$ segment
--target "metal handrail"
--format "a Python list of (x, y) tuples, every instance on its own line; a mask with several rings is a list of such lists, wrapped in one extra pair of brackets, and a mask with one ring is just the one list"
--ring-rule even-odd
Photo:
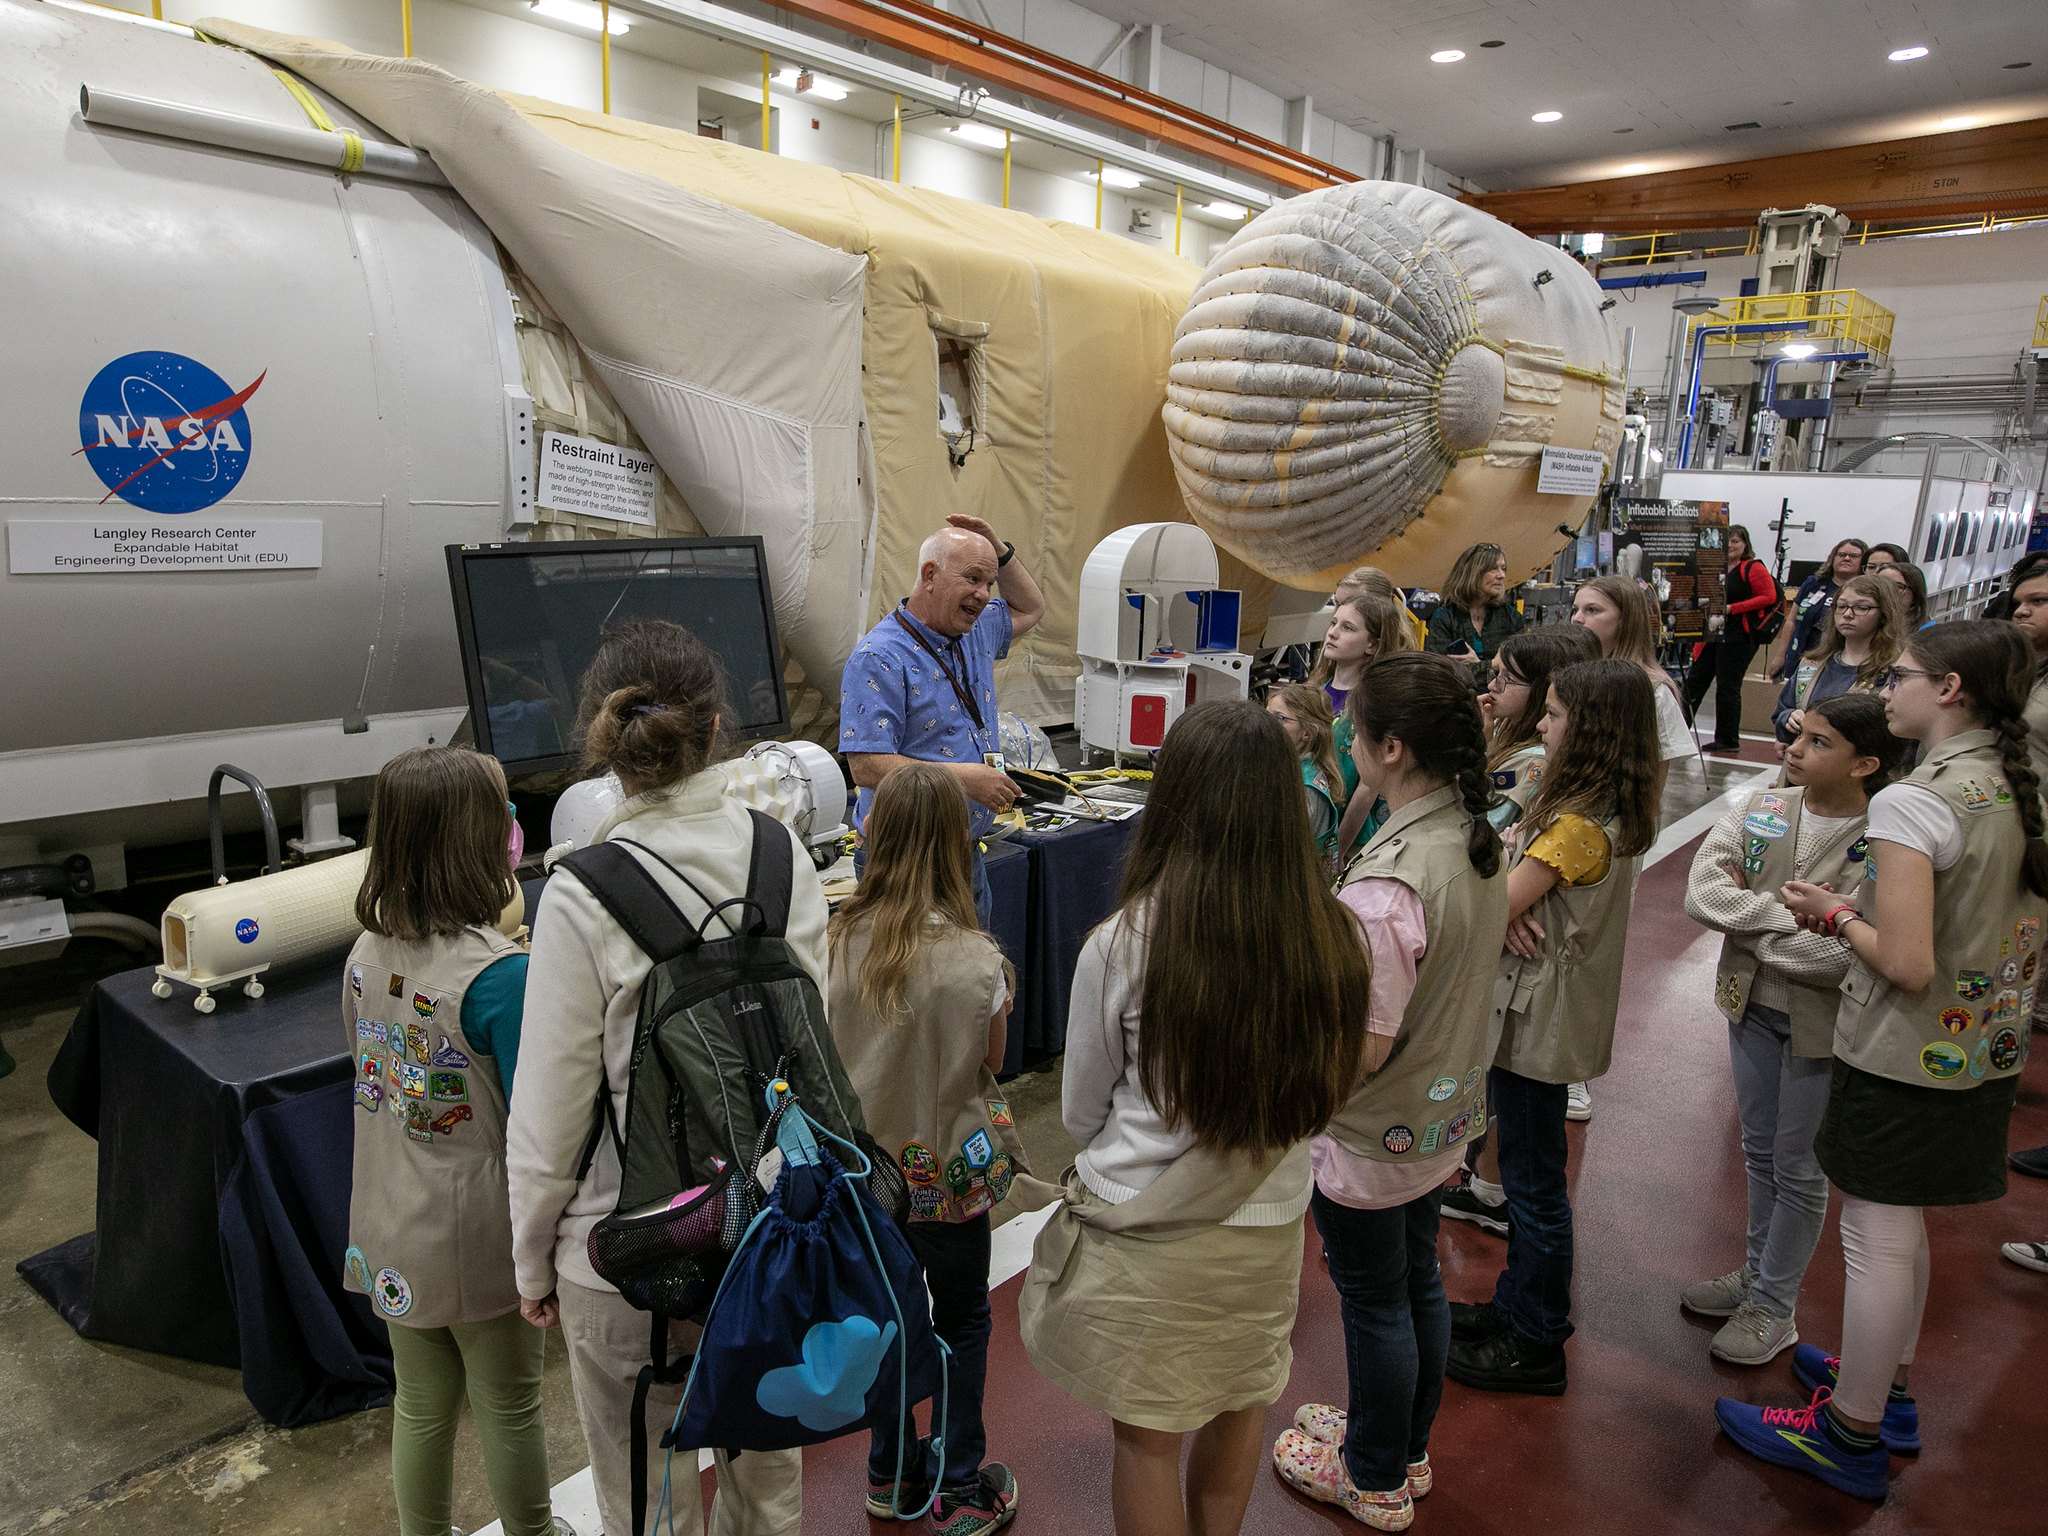
[(267, 859), (261, 873), (267, 874), (283, 870), (281, 843), (276, 815), (266, 789), (255, 776), (233, 765), (223, 764), (215, 768), (210, 777), (207, 791), (209, 835), (214, 885), (227, 884), (221, 802), (221, 785), (224, 777), (232, 777), (246, 786), (254, 795), (261, 817), (265, 835)]

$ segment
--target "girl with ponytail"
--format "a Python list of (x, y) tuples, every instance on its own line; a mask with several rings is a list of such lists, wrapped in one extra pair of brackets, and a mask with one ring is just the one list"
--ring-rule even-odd
[(2048, 846), (2023, 714), (2037, 667), (2021, 630), (2005, 621), (1947, 623), (1913, 635), (1881, 686), (1893, 734), (1920, 742), (1924, 757), (1916, 772), (1871, 799), (1867, 837), (1872, 872), (1852, 901), (1822, 884), (1792, 879), (1781, 897), (1804, 930), (1841, 936), (1853, 951), (1836, 1022), (1830, 1095), (1814, 1148), (1820, 1165), (1843, 1196), (1841, 1228), (1847, 1278), (1840, 1356), (1805, 1343), (1794, 1352), (1793, 1375), (1814, 1394), (1805, 1409), (1763, 1408), (1721, 1399), (1716, 1416), (1731, 1438), (1754, 1455), (1810, 1473), (1852, 1495), (1882, 1500), (1887, 1488), (1887, 1452), (1919, 1448), (1918, 1414), (1907, 1388), (1928, 1287), (1929, 1253), (1922, 1207), (1982, 1203), (2005, 1194), (2007, 1127), (2029, 1041), (2029, 1019), (2048, 914)]
[(1437, 1260), (1438, 1191), (1485, 1122), (1484, 1074), (1490, 1053), (1493, 975), (1468, 957), (1498, 952), (1509, 914), (1501, 842), (1487, 815), (1492, 797), (1482, 719), (1463, 666), (1435, 653), (1404, 653), (1379, 660), (1348, 703), (1360, 794), (1384, 801), (1388, 819), (1346, 869), (1338, 899), (1357, 917), (1372, 955), (1369, 1016), (1361, 1076), (1346, 1105), (1310, 1147), (1316, 1185), (1310, 1201), (1341, 1303), (1350, 1375), (1348, 1405), (1305, 1404), (1274, 1447), (1275, 1466), (1290, 1485), (1383, 1531), (1404, 1529), (1413, 1518), (1412, 1501), (1430, 1490), (1429, 1436), (1441, 1394), (1451, 1324)]

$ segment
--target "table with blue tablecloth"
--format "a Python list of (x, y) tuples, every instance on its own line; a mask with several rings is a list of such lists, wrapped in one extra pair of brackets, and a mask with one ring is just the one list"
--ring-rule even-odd
[(1011, 1045), (1005, 1068), (1043, 1064), (1063, 1052), (1072, 979), (1080, 950), (1090, 931), (1114, 910), (1124, 864), (1140, 818), (1117, 821), (1080, 821), (1053, 832), (1016, 834), (1010, 841), (1029, 850), (1031, 864), (1025, 961), (1020, 966), (1020, 997), (1011, 1021)]

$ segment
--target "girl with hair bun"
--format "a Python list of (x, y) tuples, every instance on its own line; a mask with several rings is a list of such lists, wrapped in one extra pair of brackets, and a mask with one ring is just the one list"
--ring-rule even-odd
[[(588, 886), (561, 876), (549, 882), (535, 914), (519, 1081), (507, 1136), (514, 1255), (521, 1311), (536, 1327), (562, 1326), (603, 1529), (617, 1534), (635, 1529), (630, 1448), (636, 1377), (650, 1359), (650, 1321), (591, 1268), (588, 1245), (592, 1229), (618, 1203), (621, 1167), (610, 1136), (597, 1136), (593, 1157), (583, 1157), (599, 1092), (608, 1091), (620, 1123), (625, 1122), (639, 996), (654, 964)], [(628, 798), (601, 823), (592, 840), (625, 846), (693, 926), (748, 889), (754, 830), (748, 812), (725, 794), (725, 776), (713, 767), (727, 698), (724, 674), (715, 656), (690, 631), (672, 623), (636, 620), (609, 632), (584, 675), (580, 711), (586, 773), (614, 772)], [(793, 1536), (801, 1524), (801, 1457), (798, 1451), (749, 1452), (735, 1459), (715, 1451), (719, 1489), (711, 1527)], [(793, 875), (784, 938), (790, 958), (827, 992), (827, 908), (815, 868), (793, 833)], [(650, 1487), (661, 1483), (660, 1437), (678, 1408), (680, 1385), (654, 1387), (645, 1398)], [(699, 1330), (679, 1323), (670, 1328), (670, 1357), (690, 1354)], [(693, 1536), (696, 1499), (678, 1499), (676, 1508)]]
[(2021, 630), (2008, 622), (1979, 620), (1940, 625), (1913, 636), (1883, 685), (1892, 732), (1920, 743), (1925, 760), (1909, 777), (1872, 798), (1867, 836), (1873, 873), (1852, 902), (1821, 884), (1792, 879), (1781, 897), (1805, 930), (1844, 937), (1853, 953), (1836, 1022), (1831, 1093), (1816, 1142), (1817, 1160), (1843, 1195), (1841, 1226), (1846, 1276), (1840, 1356), (1803, 1343), (1794, 1351), (1793, 1374), (1813, 1395), (1804, 1409), (1763, 1408), (1721, 1398), (1715, 1412), (1724, 1432), (1750, 1454), (1803, 1471), (1856, 1496), (1882, 1501), (1887, 1491), (1887, 1452), (1919, 1448), (1918, 1413), (1907, 1384), (1927, 1296), (1930, 1252), (1921, 1208), (1993, 1201), (2005, 1193), (2007, 1128), (2029, 1042), (2029, 1019), (2048, 914), (2048, 864), (2039, 781), (2029, 758), (2024, 712), (2037, 667)]
[(1307, 1496), (1338, 1505), (1377, 1530), (1404, 1530), (1433, 1481), (1427, 1446), (1440, 1399), (1451, 1324), (1437, 1257), (1439, 1189), (1485, 1121), (1483, 1075), (1491, 1054), (1492, 975), (1469, 964), (1469, 955), (1497, 952), (1506, 932), (1508, 905), (1501, 842), (1486, 814), (1491, 797), (1483, 726), (1462, 665), (1435, 654), (1409, 653), (1376, 663), (1369, 692), (1354, 693), (1351, 708), (1360, 791), (1385, 800), (1389, 818), (1346, 870), (1338, 897), (1360, 921), (1373, 959), (1365, 1053), (1358, 1085), (1310, 1151), (1316, 1184), (1310, 1204), (1341, 1304), (1350, 1377), (1347, 1405), (1305, 1404), (1272, 1450), (1280, 1477)]

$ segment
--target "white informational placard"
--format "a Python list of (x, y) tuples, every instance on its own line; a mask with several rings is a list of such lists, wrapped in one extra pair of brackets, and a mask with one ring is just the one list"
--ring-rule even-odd
[(1537, 488), (1539, 492), (1583, 496), (1597, 495), (1603, 483), (1606, 459), (1600, 451), (1544, 447)]
[(12, 519), (7, 526), (10, 574), (161, 573), (314, 569), (322, 565), (323, 523), (317, 520), (241, 520), (214, 508), (203, 514), (171, 521), (127, 521)]
[(537, 504), (555, 511), (654, 526), (660, 473), (655, 460), (646, 453), (595, 440), (550, 431), (543, 434)]

